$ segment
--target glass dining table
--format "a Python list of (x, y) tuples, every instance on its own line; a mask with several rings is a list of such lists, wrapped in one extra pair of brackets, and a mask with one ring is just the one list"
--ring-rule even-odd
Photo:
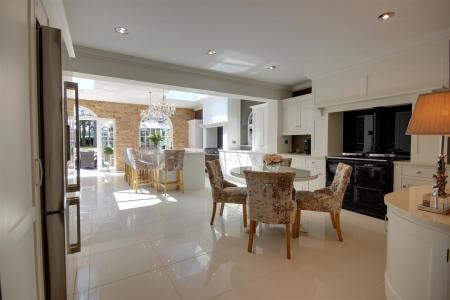
[(245, 178), (244, 171), (248, 170), (252, 171), (267, 172), (295, 172), (295, 177), (294, 182), (308, 182), (318, 178), (319, 174), (312, 173), (310, 170), (284, 166), (273, 166), (275, 167), (267, 166), (243, 166), (241, 167), (237, 167), (230, 170), (230, 175), (241, 178)]

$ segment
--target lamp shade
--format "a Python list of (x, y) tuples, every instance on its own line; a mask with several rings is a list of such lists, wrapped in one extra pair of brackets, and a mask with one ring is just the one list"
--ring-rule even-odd
[(419, 95), (411, 118), (406, 132), (407, 134), (430, 135), (450, 135), (450, 92), (446, 91), (447, 92), (438, 92)]

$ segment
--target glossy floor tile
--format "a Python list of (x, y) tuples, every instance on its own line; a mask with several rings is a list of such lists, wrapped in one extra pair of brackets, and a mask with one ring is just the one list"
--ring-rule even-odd
[(292, 260), (286, 260), (284, 226), (261, 225), (257, 229), (252, 253), (247, 252), (247, 234), (242, 222), (242, 207), (238, 205), (227, 205), (222, 217), (217, 213), (213, 227), (208, 224), (212, 208), (209, 185), (204, 190), (180, 192), (174, 191), (165, 196), (143, 188), (137, 195), (124, 182), (122, 173), (109, 173), (89, 171), (82, 175), (81, 209), (82, 251), (72, 256), (71, 268), (76, 268), (74, 282), (68, 283), (74, 287), (73, 299), (307, 299), (384, 299), (384, 278), (386, 243), (383, 221), (343, 210), (341, 218), (344, 242), (338, 242), (327, 213), (302, 212), (302, 234), (299, 239), (292, 240)]

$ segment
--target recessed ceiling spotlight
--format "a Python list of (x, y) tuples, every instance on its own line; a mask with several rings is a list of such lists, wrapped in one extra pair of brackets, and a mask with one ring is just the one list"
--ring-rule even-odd
[(276, 65), (272, 65), (266, 68), (269, 70), (275, 70), (277, 68)]
[(114, 29), (117, 33), (122, 34), (128, 34), (129, 32), (127, 28), (123, 27), (115, 27)]
[(378, 20), (384, 21), (389, 19), (392, 18), (395, 14), (395, 12), (385, 12), (378, 16)]
[(209, 55), (213, 55), (217, 54), (217, 51), (211, 49), (207, 51), (206, 54)]

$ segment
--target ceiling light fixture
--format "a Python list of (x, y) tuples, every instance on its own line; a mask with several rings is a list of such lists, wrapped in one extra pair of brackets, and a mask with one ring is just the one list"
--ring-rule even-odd
[(166, 119), (170, 119), (175, 113), (176, 109), (174, 105), (167, 102), (165, 95), (165, 91), (163, 89), (163, 97), (161, 102), (157, 103), (152, 103), (151, 96), (151, 90), (149, 93), (150, 97), (148, 98), (150, 99), (148, 107), (146, 110), (141, 111), (141, 118), (145, 120), (156, 120), (161, 121)]
[(217, 51), (211, 49), (207, 51), (206, 54), (209, 55), (213, 55), (217, 54)]
[(277, 67), (274, 65), (272, 65), (266, 68), (269, 70), (275, 70)]
[(114, 29), (117, 33), (122, 34), (128, 34), (129, 32), (127, 28), (123, 27), (115, 27)]
[(378, 20), (384, 21), (389, 19), (392, 18), (395, 14), (395, 12), (385, 12), (378, 16)]

